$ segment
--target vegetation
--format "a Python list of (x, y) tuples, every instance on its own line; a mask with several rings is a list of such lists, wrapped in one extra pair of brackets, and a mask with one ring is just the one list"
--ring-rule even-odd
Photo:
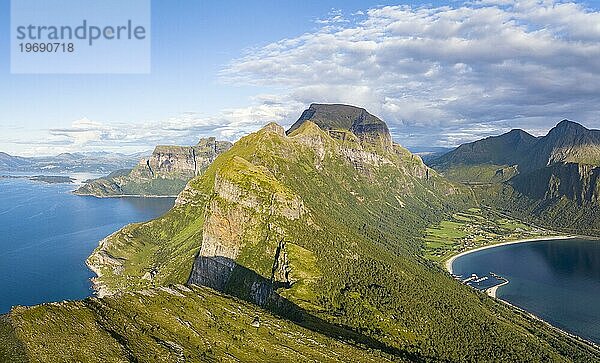
[(488, 209), (471, 208), (464, 212), (454, 213), (450, 219), (446, 220), (435, 226), (428, 227), (425, 232), (424, 256), (432, 261), (441, 262), (456, 254), (468, 250), (488, 245), (504, 242), (550, 235), (555, 233), (544, 230), (501, 215)]
[[(18, 338), (27, 345), (27, 354), (30, 362), (165, 362), (265, 361), (274, 362), (308, 361), (333, 362), (352, 360), (358, 362), (373, 362), (400, 361), (399, 358), (317, 333), (275, 316), (253, 305), (219, 294), (212, 289), (179, 285), (125, 294), (115, 297), (99, 299), (92, 298), (82, 301), (41, 305), (30, 308), (18, 307), (11, 312)], [(5, 337), (4, 331), (0, 329), (0, 339)]]
[(14, 328), (9, 317), (7, 316), (0, 316), (0, 362), (7, 362), (16, 363), (27, 362), (27, 358), (24, 345), (15, 334)]
[[(326, 106), (319, 106), (288, 135), (274, 123), (242, 139), (215, 160), (202, 175), (190, 181), (169, 213), (153, 221), (129, 226), (103, 241), (88, 262), (100, 275), (97, 281), (102, 291), (115, 294), (99, 299), (15, 309), (10, 314), (14, 335), (23, 343), (31, 361), (69, 357), (84, 361), (167, 361), (178, 360), (200, 361), (237, 360), (245, 361), (366, 360), (541, 362), (598, 361), (599, 351), (453, 280), (435, 261), (456, 250), (501, 236), (507, 239), (538, 232), (534, 228), (479, 208), (479, 193), (472, 188), (451, 183), (426, 166), (407, 150), (390, 143), (385, 124), (364, 115), (365, 111), (344, 109), (344, 123), (329, 123), (330, 113), (319, 113)], [(231, 296), (224, 296), (211, 290), (180, 285), (197, 281), (210, 281)], [(250, 325), (256, 315), (263, 322), (258, 330)], [(263, 306), (265, 311), (233, 297)], [(321, 128), (309, 120), (317, 117)]]
[[(206, 219), (226, 215), (230, 228), (241, 231), (241, 250), (236, 263), (268, 280), (274, 260), (277, 236), (282, 236), (287, 243), (298, 247), (289, 249), (290, 279), (299, 283), (277, 289), (277, 294), (322, 321), (349, 329), (373, 339), (401, 355), (420, 360), (450, 360), (555, 361), (592, 358), (593, 353), (558, 333), (516, 313), (501, 307), (478, 292), (459, 284), (437, 266), (421, 258), (423, 246), (420, 236), (429, 226), (456, 219), (475, 219), (480, 211), (474, 210), (461, 214), (455, 212), (475, 203), (467, 189), (450, 184), (423, 166), (419, 159), (400, 149), (380, 150), (366, 158), (360, 142), (351, 138), (334, 139), (308, 121), (288, 137), (267, 129), (243, 138), (213, 163), (202, 176), (190, 182), (173, 211), (156, 221), (129, 227), (114, 236), (106, 246), (110, 255), (124, 262), (121, 269), (108, 268), (99, 281), (114, 290), (145, 288), (149, 286), (186, 282), (205, 233)], [(306, 213), (302, 218), (290, 220), (264, 203), (280, 193), (300, 196)], [(497, 234), (513, 232), (522, 227), (513, 221), (496, 217), (492, 227), (481, 224), (481, 228)], [(228, 293), (250, 300), (246, 285), (228, 286)], [(310, 263), (294, 267), (305, 255), (313, 256)], [(268, 224), (275, 234), (258, 237)], [(227, 198), (223, 197), (222, 180), (227, 180)], [(149, 271), (156, 271), (152, 280), (141, 278)], [(277, 312), (277, 303), (268, 307)]]
[(548, 199), (538, 199), (521, 193), (510, 185), (497, 185), (484, 187), (473, 186), (474, 193), (480, 198), (482, 204), (506, 214), (509, 214), (524, 221), (538, 225), (543, 227), (574, 234), (594, 236), (600, 236), (600, 208), (597, 202), (589, 202), (579, 203), (563, 195)]
[(483, 164), (481, 165), (459, 165), (449, 168), (440, 170), (445, 178), (458, 182), (470, 184), (477, 184), (500, 183), (509, 180), (519, 173), (516, 166), (499, 165), (489, 164)]

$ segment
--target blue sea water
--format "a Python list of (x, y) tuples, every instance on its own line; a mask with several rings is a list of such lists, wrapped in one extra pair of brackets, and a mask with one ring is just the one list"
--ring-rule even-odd
[(600, 344), (600, 240), (573, 239), (530, 242), (501, 246), (471, 253), (457, 258), (453, 264), (453, 272), (458, 275), (468, 276), (474, 273), (480, 276), (493, 272), (509, 280), (508, 284), (498, 288), (497, 297), (498, 297), (526, 310), (560, 328)]
[(112, 198), (100, 199), (92, 197), (77, 196), (70, 193), (74, 186), (66, 184), (44, 184), (21, 179), (0, 179), (0, 314), (8, 312), (13, 305), (32, 305), (40, 303), (84, 298), (92, 294), (90, 278), (94, 276), (85, 264), (85, 260), (102, 239), (129, 223), (150, 220), (163, 214), (173, 206), (174, 200), (170, 198)]

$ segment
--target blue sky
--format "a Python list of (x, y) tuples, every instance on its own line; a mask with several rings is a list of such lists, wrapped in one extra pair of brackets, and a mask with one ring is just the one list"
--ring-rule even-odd
[[(600, 69), (594, 62), (600, 54), (600, 21), (597, 2), (566, 4), (550, 2), (496, 0), (478, 4), (457, 2), (316, 1), (220, 1), (162, 0), (152, 1), (152, 72), (147, 75), (11, 75), (8, 50), (10, 14), (8, 0), (0, 0), (0, 42), (5, 50), (0, 58), (0, 151), (23, 155), (52, 154), (68, 151), (119, 150), (129, 152), (148, 150), (158, 143), (193, 144), (199, 137), (212, 134), (233, 140), (271, 121), (290, 124), (310, 102), (341, 102), (362, 105), (389, 123), (397, 141), (408, 146), (429, 145), (448, 146), (517, 127), (541, 134), (562, 118), (572, 118), (591, 127), (600, 127)], [(506, 54), (500, 59), (492, 54), (495, 49)], [(494, 45), (481, 51), (483, 43)]]

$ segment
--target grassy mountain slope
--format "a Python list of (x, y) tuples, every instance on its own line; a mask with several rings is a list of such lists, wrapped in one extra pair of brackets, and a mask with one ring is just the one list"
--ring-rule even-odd
[[(189, 362), (242, 361), (249, 362), (264, 361), (275, 362), (308, 361), (331, 362), (353, 361), (358, 362), (385, 362), (398, 359), (377, 351), (370, 350), (317, 333), (277, 317), (251, 304), (224, 296), (207, 288), (178, 286), (141, 291), (103, 299), (91, 298), (82, 301), (48, 304), (28, 308), (20, 307), (13, 309), (11, 317), (15, 330), (12, 334), (26, 344), (21, 353), (26, 353), (29, 362)], [(0, 342), (8, 336), (0, 327)], [(12, 354), (9, 361), (16, 362)], [(258, 327), (252, 325), (256, 320)]]
[(490, 137), (477, 141), (461, 145), (454, 150), (431, 162), (433, 167), (447, 168), (458, 165), (478, 165), (482, 164), (497, 165), (505, 165), (512, 166), (520, 163), (526, 151), (528, 150), (536, 143), (537, 139), (523, 130), (516, 129), (502, 135)]
[(465, 286), (458, 284), (437, 267), (422, 258), (422, 235), (425, 228), (466, 203), (470, 197), (423, 165), (419, 159), (396, 145), (390, 150), (363, 143), (349, 131), (344, 138), (334, 138), (311, 122), (305, 122), (287, 137), (279, 127), (271, 125), (242, 139), (213, 163), (202, 176), (191, 181), (179, 197), (175, 208), (159, 220), (128, 227), (107, 240), (89, 260), (102, 275), (98, 281), (105, 290), (139, 289), (171, 283), (183, 283), (192, 275), (192, 282), (202, 282), (294, 318), (298, 310), (325, 322), (350, 329), (381, 344), (384, 349), (419, 360), (475, 360), (492, 359), (512, 361), (564, 360), (568, 358), (592, 359), (592, 353), (541, 324), (522, 317)]
[[(372, 350), (414, 361), (598, 361), (599, 352), (454, 280), (436, 264), (424, 259), (423, 238), (426, 228), (452, 216), (458, 210), (474, 204), (470, 189), (452, 184), (422, 163), (421, 159), (397, 145), (380, 142), (390, 137), (378, 130), (374, 139), (344, 123), (333, 130), (331, 117), (322, 119), (322, 129), (308, 119), (288, 134), (274, 123), (238, 141), (233, 147), (219, 156), (202, 175), (190, 181), (169, 213), (151, 222), (130, 225), (103, 241), (88, 261), (98, 275), (97, 284), (105, 298), (15, 310), (10, 315), (16, 336), (24, 344), (30, 357), (86, 352), (101, 348), (97, 355), (112, 360), (160, 360), (192, 353), (191, 361), (202, 361), (201, 336), (215, 334), (233, 345), (210, 344), (219, 357), (228, 359), (227, 350), (235, 351), (243, 361), (252, 361), (257, 347), (264, 346), (263, 360), (278, 360), (276, 341), (291, 345), (281, 334), (245, 344), (244, 336), (237, 333), (240, 325), (216, 325), (191, 320), (222, 311), (246, 310), (250, 306), (233, 299), (207, 297), (207, 289), (195, 289), (189, 293), (180, 286), (150, 298), (160, 287), (175, 284), (202, 284), (257, 305), (291, 320), (279, 325), (278, 333), (309, 328), (320, 342), (323, 336), (358, 342), (370, 350), (357, 352), (343, 343), (339, 359), (347, 362), (370, 358)], [(238, 317), (243, 321), (260, 312), (256, 307)], [(317, 356), (322, 350), (304, 354)]]

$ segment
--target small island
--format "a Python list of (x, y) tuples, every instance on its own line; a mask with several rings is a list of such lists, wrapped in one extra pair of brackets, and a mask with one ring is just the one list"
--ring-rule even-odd
[(49, 176), (45, 175), (25, 176), (16, 176), (0, 175), (0, 179), (25, 179), (37, 182), (40, 182), (48, 184), (69, 184), (75, 182), (76, 179), (66, 176)]

